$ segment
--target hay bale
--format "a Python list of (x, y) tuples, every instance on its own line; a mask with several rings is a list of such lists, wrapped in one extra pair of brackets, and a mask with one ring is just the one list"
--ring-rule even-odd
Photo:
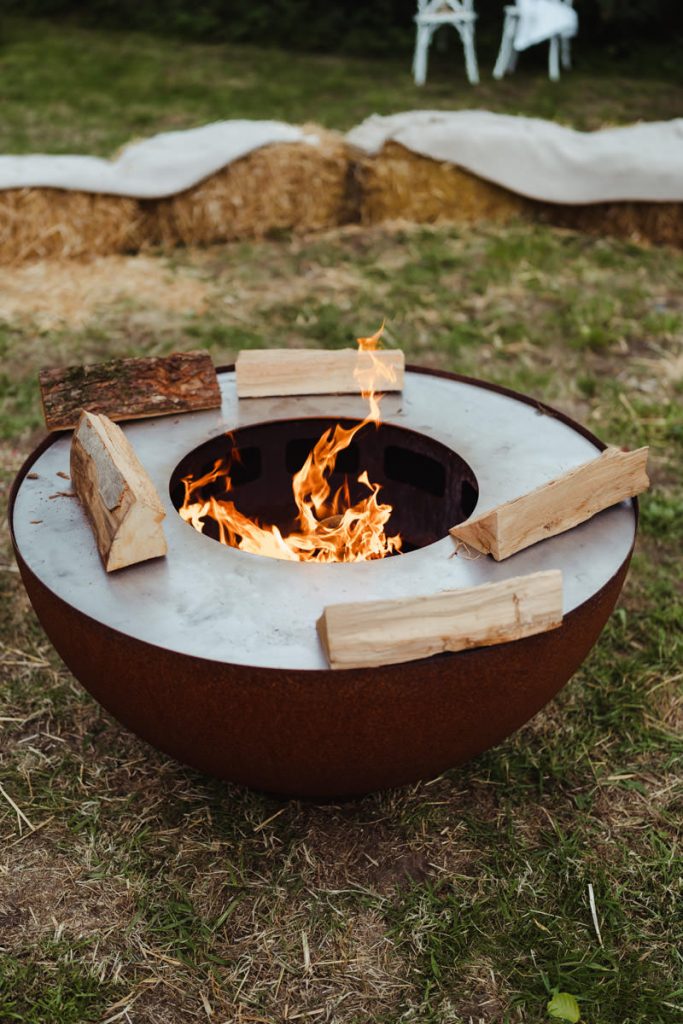
[(385, 220), (404, 219), (421, 223), (444, 221), (472, 223), (483, 220), (502, 222), (527, 213), (533, 204), (524, 198), (449, 163), (441, 162), (416, 154), (399, 144), (389, 141), (376, 156), (359, 158), (356, 171), (361, 191), (361, 223), (371, 225)]
[(570, 206), (536, 203), (538, 219), (546, 223), (604, 237), (609, 236), (626, 239), (638, 244), (647, 243), (683, 246), (683, 204), (674, 202), (645, 202), (624, 201)]
[(138, 248), (141, 242), (142, 215), (137, 199), (50, 188), (22, 188), (0, 190), (0, 262), (6, 264), (50, 257), (79, 257), (124, 252)]
[(313, 128), (321, 144), (279, 143), (258, 149), (183, 192), (161, 200), (147, 200), (49, 188), (29, 188), (0, 190), (0, 263), (13, 263), (36, 258), (104, 255), (137, 250), (147, 244), (198, 244), (259, 237), (279, 228), (304, 232), (320, 230), (358, 219), (358, 201), (354, 200), (348, 148), (340, 135)]
[(304, 143), (278, 143), (261, 148), (236, 161), (186, 191), (162, 200), (146, 201), (142, 203), (146, 218), (145, 235), (152, 242), (166, 245), (183, 244), (204, 244), (231, 240), (261, 237), (275, 230), (291, 229), (297, 232), (309, 232), (329, 228), (359, 218), (353, 195), (348, 149), (341, 136), (315, 128), (320, 145)]
[(683, 203), (612, 202), (577, 206), (544, 203), (525, 198), (453, 165), (417, 155), (394, 141), (389, 143), (373, 158), (351, 150), (340, 135), (315, 128), (320, 144), (278, 143), (256, 150), (182, 193), (160, 200), (146, 200), (51, 188), (0, 189), (0, 264), (52, 257), (86, 257), (136, 251), (148, 245), (200, 244), (261, 237), (275, 230), (311, 232), (358, 221), (367, 225), (403, 218), (418, 223), (504, 221), (521, 217), (599, 235), (613, 235), (635, 241), (683, 245)]
[(394, 142), (388, 142), (376, 156), (359, 158), (356, 171), (361, 189), (361, 223), (374, 224), (385, 220), (406, 219), (421, 223), (443, 221), (472, 223), (485, 220), (505, 221), (517, 216), (596, 235), (624, 238), (640, 243), (683, 245), (683, 204), (672, 202), (616, 202), (576, 205), (546, 203), (521, 196), (452, 164), (439, 162), (416, 154)]

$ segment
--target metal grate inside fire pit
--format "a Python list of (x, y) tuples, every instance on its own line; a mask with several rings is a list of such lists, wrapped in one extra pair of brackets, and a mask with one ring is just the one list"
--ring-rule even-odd
[[(367, 424), (338, 456), (330, 481), (333, 492), (347, 481), (352, 505), (368, 492), (356, 480), (363, 469), (372, 481), (381, 485), (380, 500), (391, 505), (393, 510), (386, 526), (386, 535), (401, 534), (403, 554), (447, 537), (449, 528), (470, 517), (478, 501), (478, 486), (474, 472), (460, 455), (428, 436), (393, 424)], [(191, 474), (195, 480), (209, 473), (218, 460), (230, 466), (229, 482), (224, 476), (201, 489), (201, 500), (230, 498), (244, 515), (259, 522), (277, 526), (285, 533), (295, 528), (296, 508), (292, 493), (292, 475), (298, 472), (321, 435), (340, 420), (312, 418), (268, 422), (242, 428), (207, 442), (185, 456), (171, 475), (170, 495), (176, 510), (181, 507), (184, 496), (183, 478)], [(203, 534), (218, 540), (218, 529), (214, 519), (206, 518)], [(346, 429), (356, 424), (344, 419), (340, 424)]]

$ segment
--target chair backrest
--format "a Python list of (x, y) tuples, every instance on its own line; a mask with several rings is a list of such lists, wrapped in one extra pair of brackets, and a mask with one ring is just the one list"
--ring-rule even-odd
[(552, 2), (563, 5), (573, 8), (573, 6), (574, 0), (552, 0)]
[(422, 15), (427, 14), (443, 14), (451, 11), (455, 14), (470, 13), (473, 11), (474, 0), (418, 0), (418, 13)]
[[(573, 7), (574, 0), (549, 0), (549, 2), (553, 2), (559, 4), (563, 4), (568, 6)], [(422, 0), (422, 2), (426, 4), (429, 0)]]

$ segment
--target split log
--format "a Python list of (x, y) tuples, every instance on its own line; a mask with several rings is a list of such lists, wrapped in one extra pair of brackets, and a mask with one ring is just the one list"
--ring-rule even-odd
[(207, 351), (194, 351), (159, 357), (113, 359), (104, 363), (40, 370), (39, 378), (45, 423), (49, 430), (71, 429), (76, 426), (83, 409), (117, 420), (144, 418), (221, 407), (221, 396), (215, 369)]
[(403, 386), (405, 359), (402, 350), (361, 351), (357, 349), (327, 350), (268, 349), (240, 351), (236, 363), (237, 394), (239, 398), (345, 393), (357, 393), (373, 389), (378, 392), (402, 391)]
[(644, 491), (650, 486), (647, 471), (648, 447), (628, 452), (610, 446), (597, 458), (580, 466), (520, 497), (500, 505), (480, 516), (451, 528), (452, 536), (481, 552), (502, 560), (538, 542), (571, 529), (607, 508)]
[(558, 627), (562, 621), (562, 573), (558, 570), (550, 570), (466, 589), (444, 592), (428, 596), (327, 606), (318, 622), (318, 629), (331, 669), (342, 669), (381, 666), (419, 659), (440, 653), (494, 645), (523, 638)]
[(122, 430), (108, 418), (83, 411), (72, 439), (70, 462), (72, 484), (89, 519), (104, 566), (108, 572), (166, 554), (167, 546), (161, 523), (165, 514), (159, 495)]

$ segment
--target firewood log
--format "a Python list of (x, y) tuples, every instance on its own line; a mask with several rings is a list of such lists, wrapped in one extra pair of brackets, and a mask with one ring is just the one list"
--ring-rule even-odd
[(160, 357), (114, 359), (103, 363), (41, 370), (39, 376), (45, 423), (49, 430), (71, 429), (77, 425), (81, 411), (86, 408), (92, 412), (105, 415), (114, 420), (137, 419), (221, 407), (221, 396), (215, 369), (208, 353), (203, 350)]
[(72, 439), (70, 465), (72, 485), (89, 519), (104, 566), (108, 572), (166, 554), (167, 546), (161, 523), (165, 515), (160, 497), (121, 428), (106, 417), (83, 411)]
[(502, 560), (531, 545), (569, 530), (609, 507), (646, 490), (649, 486), (647, 471), (648, 447), (629, 452), (612, 447), (602, 452), (600, 456), (580, 466), (520, 497), (500, 505), (482, 515), (457, 525), (450, 530), (451, 536), (483, 553), (490, 554), (497, 560)]
[(562, 573), (558, 570), (550, 570), (475, 587), (409, 598), (327, 606), (318, 622), (319, 634), (332, 669), (382, 666), (413, 660), (448, 651), (452, 652), (513, 641), (558, 627), (562, 621)]
[(356, 349), (326, 350), (283, 349), (244, 350), (239, 353), (236, 364), (237, 393), (239, 398), (248, 398), (318, 394), (353, 393), (373, 389), (378, 392), (402, 391), (405, 361), (403, 352), (399, 350), (360, 351)]

